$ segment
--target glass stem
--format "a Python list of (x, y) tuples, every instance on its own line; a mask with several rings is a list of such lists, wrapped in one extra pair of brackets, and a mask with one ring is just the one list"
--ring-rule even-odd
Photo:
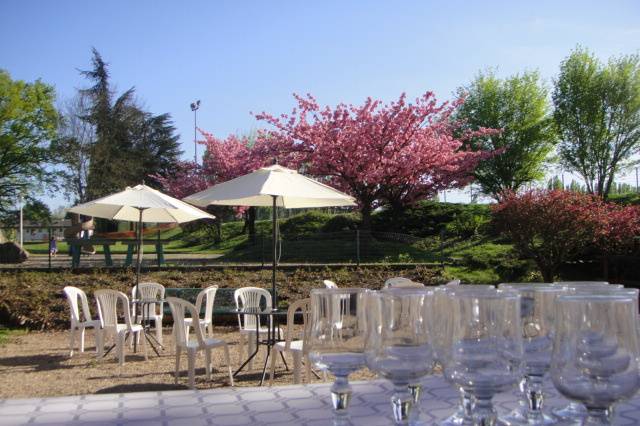
[(526, 378), (525, 389), (525, 393), (528, 403), (526, 415), (527, 419), (536, 423), (540, 423), (543, 419), (542, 408), (544, 401), (544, 396), (542, 388), (543, 380), (543, 376), (536, 376), (528, 375)]
[(497, 416), (496, 412), (493, 407), (492, 402), (492, 397), (488, 397), (484, 396), (476, 396), (475, 401), (473, 405), (472, 421), (474, 426), (495, 426), (497, 423)]
[(409, 423), (410, 414), (413, 403), (413, 397), (406, 382), (402, 383), (394, 383), (394, 394), (391, 398), (391, 402), (393, 411), (394, 419), (396, 425), (408, 425)]
[(422, 385), (420, 384), (409, 384), (408, 386), (408, 390), (412, 396), (413, 402), (415, 405), (419, 404), (422, 392)]
[(613, 419), (613, 411), (611, 407), (602, 408), (602, 407), (595, 408), (593, 407), (587, 407), (587, 416), (583, 424), (590, 426), (600, 425), (604, 426), (613, 424), (612, 417)]
[(472, 422), (473, 410), (473, 399), (471, 395), (466, 391), (462, 388), (460, 388), (460, 395), (459, 410), (460, 414), (464, 421), (468, 423)]
[(341, 417), (348, 415), (348, 408), (352, 393), (352, 389), (348, 381), (348, 375), (336, 375), (335, 380), (330, 389), (333, 407), (335, 415)]

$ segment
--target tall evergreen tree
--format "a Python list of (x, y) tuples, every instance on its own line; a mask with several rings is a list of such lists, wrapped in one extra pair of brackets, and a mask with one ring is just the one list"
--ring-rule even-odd
[(94, 199), (122, 189), (126, 186), (137, 184), (146, 179), (153, 185), (157, 183), (150, 176), (157, 175), (164, 176), (173, 169), (181, 153), (177, 136), (169, 114), (154, 115), (136, 104), (134, 96), (136, 90), (132, 87), (114, 99), (115, 93), (110, 84), (108, 66), (104, 61), (98, 51), (94, 47), (92, 61), (93, 69), (80, 73), (95, 84), (81, 92), (89, 99), (88, 112), (85, 119), (95, 127), (95, 142), (92, 148), (87, 183), (87, 199)]

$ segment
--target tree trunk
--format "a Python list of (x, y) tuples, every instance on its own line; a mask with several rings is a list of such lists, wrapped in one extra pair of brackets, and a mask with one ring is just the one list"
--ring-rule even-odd
[(255, 225), (256, 215), (256, 207), (249, 207), (246, 213), (245, 220), (245, 228), (248, 232), (249, 241), (255, 244), (256, 240), (256, 229)]
[(363, 231), (370, 232), (371, 230), (371, 216), (372, 210), (371, 206), (364, 206), (361, 208), (361, 212), (362, 220), (360, 229)]

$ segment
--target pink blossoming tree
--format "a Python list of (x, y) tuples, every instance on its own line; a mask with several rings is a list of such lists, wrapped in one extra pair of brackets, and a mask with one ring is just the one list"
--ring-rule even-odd
[(263, 144), (263, 151), (277, 157), (280, 162), (299, 168), (314, 176), (325, 179), (333, 186), (355, 197), (359, 205), (364, 229), (370, 229), (370, 216), (375, 208), (384, 204), (398, 208), (435, 195), (439, 190), (464, 186), (471, 180), (474, 168), (480, 159), (487, 157), (490, 153), (462, 150), (463, 142), (469, 138), (494, 131), (484, 129), (471, 133), (462, 131), (462, 124), (451, 119), (453, 113), (462, 100), (451, 103), (438, 103), (432, 92), (427, 92), (413, 103), (408, 103), (404, 94), (397, 100), (388, 104), (369, 98), (360, 106), (340, 104), (335, 107), (321, 107), (310, 94), (305, 97), (294, 95), (298, 105), (290, 114), (283, 114), (278, 117), (265, 113), (257, 114), (257, 118), (272, 125), (275, 130), (259, 133)]

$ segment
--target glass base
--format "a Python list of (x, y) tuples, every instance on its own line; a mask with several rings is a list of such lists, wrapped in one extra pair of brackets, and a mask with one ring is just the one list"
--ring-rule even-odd
[(438, 426), (473, 426), (473, 421), (470, 419), (465, 419), (464, 415), (461, 412), (460, 410), (444, 420), (437, 423)]
[(586, 408), (581, 404), (576, 402), (572, 402), (565, 407), (552, 410), (552, 414), (557, 418), (561, 420), (576, 421), (583, 419), (587, 416), (587, 412)]
[(506, 416), (500, 417), (500, 421), (506, 425), (513, 426), (529, 425), (533, 426), (554, 425), (558, 423), (557, 419), (545, 413), (542, 413), (541, 418), (537, 418), (535, 419), (531, 418), (527, 419), (526, 412), (522, 407), (518, 407), (511, 412)]

